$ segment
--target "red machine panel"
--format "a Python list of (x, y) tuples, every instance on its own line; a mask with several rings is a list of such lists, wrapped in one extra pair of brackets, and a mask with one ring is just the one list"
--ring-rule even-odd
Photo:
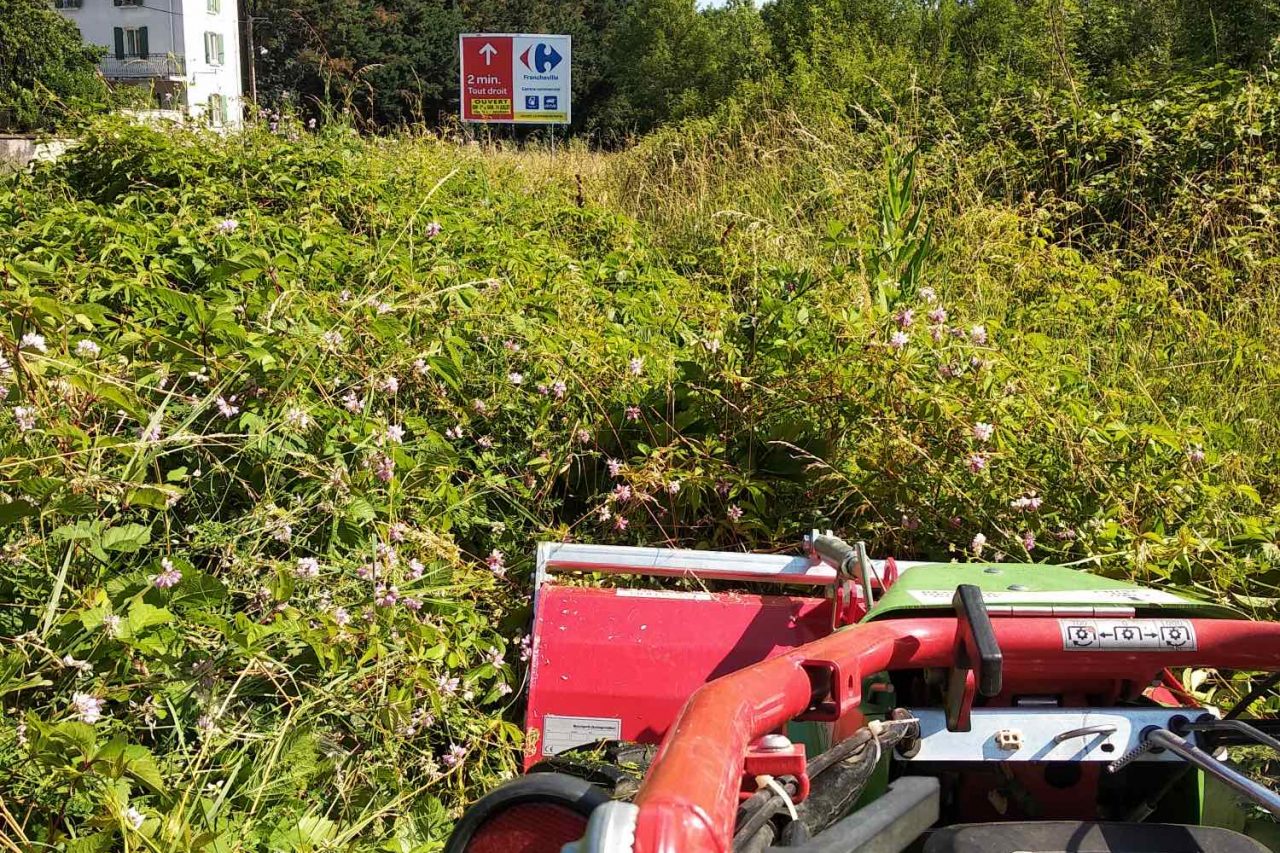
[(657, 744), (688, 697), (705, 682), (830, 634), (830, 602), (821, 598), (566, 587), (549, 584), (542, 587), (534, 627), (529, 702), (526, 720), (526, 767), (549, 755), (598, 740), (615, 739)]

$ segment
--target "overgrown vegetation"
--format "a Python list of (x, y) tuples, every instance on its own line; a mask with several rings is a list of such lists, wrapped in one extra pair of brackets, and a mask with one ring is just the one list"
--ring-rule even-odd
[(43, 0), (0, 0), (0, 131), (26, 131), (58, 127), (78, 116), (104, 108), (110, 99), (106, 85), (96, 74), (96, 64), (104, 51), (84, 43), (75, 24), (57, 13)]
[[(744, 82), (650, 60), (660, 48), (685, 63), (705, 40), (672, 4), (667, 36), (630, 37), (646, 125), (681, 118), (622, 151), (458, 146), (421, 132), (362, 138), (335, 119), (308, 133), (295, 118), (227, 137), (95, 121), (65, 159), (0, 183), (0, 598), (0, 837), (21, 850), (438, 850), (460, 805), (515, 768), (533, 543), (544, 539), (742, 549), (791, 548), (810, 527), (831, 527), (897, 556), (1065, 562), (1213, 598), (1266, 618), (1280, 605), (1280, 284), (1277, 280), (1277, 81), (1256, 63), (1269, 46), (1237, 37), (1227, 57), (1186, 41), (1199, 4), (1114, 4), (1106, 29), (1066, 4), (936, 4), (956, 28), (940, 51), (916, 5), (777, 2), (762, 17), (741, 3), (719, 13), (742, 25), (741, 57), (755, 54), (765, 25), (779, 73), (761, 66)], [(1207, 700), (1230, 701), (1236, 677), (1196, 671), (1186, 681)], [(1141, 64), (1117, 50), (1139, 25), (1155, 28)], [(1040, 10), (1067, 29), (1033, 30)], [(1232, 5), (1266, 22), (1271, 5)]]

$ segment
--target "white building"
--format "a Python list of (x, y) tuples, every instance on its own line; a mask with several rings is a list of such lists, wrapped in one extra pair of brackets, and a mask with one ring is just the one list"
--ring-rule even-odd
[(242, 117), (242, 82), (237, 0), (53, 0), (55, 8), (78, 25), (85, 41), (106, 47), (108, 51), (100, 66), (109, 80), (153, 86), (158, 106), (182, 110), (213, 125), (240, 125)]

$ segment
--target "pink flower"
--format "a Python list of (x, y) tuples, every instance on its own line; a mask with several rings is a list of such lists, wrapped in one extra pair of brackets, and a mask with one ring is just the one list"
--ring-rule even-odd
[(140, 438), (143, 442), (150, 443), (158, 441), (161, 437), (161, 428), (159, 424), (151, 424), (144, 428), (140, 432)]
[(395, 443), (401, 443), (405, 434), (403, 426), (393, 424), (388, 427), (385, 434), (386, 440)]
[(972, 473), (979, 473), (987, 467), (987, 459), (983, 454), (977, 453), (971, 453), (966, 459), (966, 465)]
[(988, 340), (987, 332), (984, 325), (974, 325), (969, 332), (969, 338), (972, 343), (976, 345), (985, 345)]
[(394, 460), (389, 455), (380, 455), (375, 459), (374, 470), (375, 476), (382, 482), (390, 482), (393, 477), (395, 465)]
[(565, 382), (561, 380), (557, 380), (552, 384), (551, 388), (553, 396), (557, 399), (563, 399), (565, 396), (567, 391), (567, 387)]
[(354, 413), (360, 412), (363, 406), (360, 399), (354, 390), (348, 390), (342, 399), (342, 405), (348, 411)]
[(220, 396), (216, 399), (216, 404), (220, 414), (226, 418), (230, 418), (239, 413), (240, 409), (229, 401)]
[(931, 324), (938, 325), (944, 324), (948, 318), (947, 310), (941, 307), (932, 308), (928, 313), (928, 319)]
[(447, 767), (453, 768), (460, 763), (466, 755), (466, 750), (462, 747), (455, 744), (451, 744), (447, 753), (442, 757), (441, 762)]
[(512, 371), (508, 376), (509, 381), (514, 385), (522, 385), (524, 377), (521, 373)]
[(447, 696), (452, 696), (456, 694), (460, 685), (460, 679), (457, 677), (451, 677), (446, 673), (437, 677), (437, 687), (440, 692)]
[(26, 432), (35, 428), (36, 422), (36, 415), (34, 407), (29, 407), (19, 406), (14, 408), (13, 412), (16, 424), (20, 432)]
[(980, 557), (982, 551), (987, 539), (984, 534), (978, 533), (972, 539), (970, 547), (972, 552), (975, 557)]
[(919, 292), (919, 296), (926, 302), (931, 303), (935, 301), (937, 297), (936, 292), (932, 287), (922, 287)]
[(425, 565), (419, 560), (416, 558), (410, 560), (408, 564), (409, 570), (406, 577), (411, 581), (419, 580), (423, 575), (425, 571)]
[(617, 531), (624, 531), (629, 527), (629, 523), (628, 519), (620, 515), (615, 519), (614, 526)]
[(445, 434), (446, 438), (457, 440), (461, 439), (464, 434), (460, 423), (453, 427), (446, 429)]
[(485, 560), (490, 570), (496, 577), (501, 578), (505, 576), (506, 572), (505, 562), (503, 553), (497, 549), (493, 549), (490, 554)]
[(377, 607), (390, 607), (395, 605), (399, 599), (399, 591), (397, 587), (393, 585), (390, 586), (380, 585), (375, 588), (375, 595), (374, 602)]
[(92, 725), (102, 718), (103, 706), (103, 699), (81, 692), (74, 692), (70, 704), (72, 712), (78, 721)]
[(300, 578), (307, 579), (313, 579), (318, 577), (320, 572), (320, 566), (317, 558), (309, 557), (305, 557), (298, 560), (295, 570), (295, 575)]
[(629, 373), (635, 376), (639, 376), (643, 374), (644, 357), (633, 357), (630, 361), (628, 367)]
[(414, 612), (418, 612), (423, 605), (422, 600), (412, 597), (405, 597), (402, 601), (403, 606)]
[(502, 650), (496, 647), (490, 649), (486, 656), (486, 658), (490, 664), (496, 668), (502, 666), (504, 662), (504, 654)]
[(895, 350), (900, 350), (908, 344), (910, 339), (908, 334), (902, 331), (896, 331), (890, 338), (888, 343), (891, 348)]
[(1042, 504), (1042, 500), (1039, 496), (1033, 495), (1019, 497), (1010, 503), (1010, 507), (1016, 511), (1025, 512), (1033, 512), (1039, 509)]
[(384, 393), (395, 395), (398, 391), (399, 385), (399, 381), (397, 377), (393, 375), (384, 378), (379, 386)]
[(532, 657), (532, 636), (528, 635), (520, 638), (520, 658), (522, 662), (527, 662)]
[(978, 422), (973, 426), (972, 431), (973, 437), (980, 442), (985, 442), (989, 441), (993, 434), (994, 428), (991, 424), (983, 422)]
[(611, 458), (606, 463), (610, 476), (615, 477), (619, 476), (622, 467), (622, 463), (619, 459)]
[(286, 423), (291, 427), (301, 430), (306, 430), (312, 424), (312, 418), (307, 412), (300, 408), (295, 407), (290, 409), (286, 412), (285, 419)]
[(1036, 542), (1034, 534), (1030, 531), (1024, 531), (1021, 536), (1022, 542), (1025, 549), (1029, 554), (1035, 548)]
[(909, 308), (905, 308), (896, 315), (895, 319), (901, 329), (905, 329), (913, 323), (914, 319), (914, 311)]
[(485, 435), (477, 439), (477, 445), (483, 449), (490, 449), (493, 445), (493, 440), (491, 436)]
[(429, 239), (434, 238), (442, 232), (442, 228), (441, 224), (435, 221), (433, 221), (428, 223), (425, 229), (425, 234)]
[(162, 572), (153, 577), (152, 581), (155, 587), (162, 589), (167, 589), (175, 586), (182, 580), (182, 572), (176, 568), (170, 560), (166, 557), (161, 560)]
[(45, 337), (39, 333), (29, 332), (22, 336), (19, 347), (22, 349), (31, 349), (43, 353), (47, 353), (47, 345)]
[(95, 358), (101, 353), (101, 348), (94, 342), (87, 339), (80, 340), (76, 347), (76, 352), (78, 356), (89, 358)]
[(507, 351), (512, 353), (520, 351), (521, 345), (517, 342), (511, 339), (507, 339), (504, 343), (504, 347)]
[(912, 531), (919, 529), (920, 525), (920, 521), (918, 517), (914, 516), (909, 516), (904, 513), (901, 517), (901, 525), (904, 529)]
[(228, 234), (232, 233), (238, 229), (239, 225), (237, 220), (228, 218), (221, 221), (215, 225), (215, 229), (222, 234)]
[(322, 340), (328, 349), (335, 350), (342, 346), (343, 340), (341, 333), (336, 329), (331, 329), (322, 334)]
[(630, 486), (626, 484), (617, 484), (612, 493), (612, 497), (615, 501), (622, 502), (629, 501), (632, 497), (632, 490)]
[(487, 405), (483, 400), (475, 399), (472, 405), (474, 411), (478, 414), (484, 415), (487, 411)]
[(681, 486), (681, 482), (678, 480), (671, 480), (666, 485), (666, 490), (668, 494), (673, 495), (677, 494), (680, 490)]
[(402, 522), (396, 522), (390, 525), (388, 532), (389, 538), (394, 542), (402, 542), (408, 529), (408, 525)]
[(638, 421), (641, 416), (641, 411), (639, 407), (634, 405), (625, 407), (625, 418), (630, 421)]
[(1205, 451), (1201, 445), (1193, 445), (1187, 449), (1187, 456), (1190, 462), (1194, 464), (1199, 464), (1204, 462), (1205, 458)]
[(733, 522), (738, 522), (743, 515), (743, 511), (738, 505), (731, 505), (726, 512), (727, 517)]
[(351, 619), (350, 613), (343, 607), (338, 607), (333, 612), (333, 617), (336, 624), (340, 627), (344, 627), (350, 623)]
[(591, 438), (590, 432), (584, 428), (577, 429), (576, 436), (575, 436), (579, 442), (584, 444), (589, 442)]

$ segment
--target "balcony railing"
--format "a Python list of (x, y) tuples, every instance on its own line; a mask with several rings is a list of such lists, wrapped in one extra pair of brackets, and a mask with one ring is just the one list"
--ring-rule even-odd
[(119, 59), (112, 57), (102, 59), (100, 65), (103, 75), (111, 79), (136, 79), (185, 77), (185, 56), (169, 55), (164, 57), (130, 58)]

